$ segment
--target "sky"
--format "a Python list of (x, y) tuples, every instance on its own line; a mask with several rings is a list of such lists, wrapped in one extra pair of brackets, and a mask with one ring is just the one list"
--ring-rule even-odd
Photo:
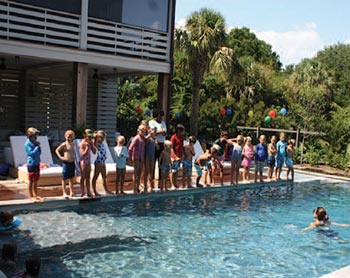
[(176, 0), (176, 13), (175, 15), (176, 27), (183, 27), (188, 17), (194, 12), (204, 8), (209, 8), (221, 13), (225, 19), (228, 30), (237, 27), (248, 27), (259, 39), (263, 40), (272, 46), (272, 50), (277, 52), (284, 66), (298, 63), (305, 58), (311, 58), (315, 56), (317, 52), (328, 46), (340, 43), (350, 43), (350, 1), (346, 0), (246, 0)]

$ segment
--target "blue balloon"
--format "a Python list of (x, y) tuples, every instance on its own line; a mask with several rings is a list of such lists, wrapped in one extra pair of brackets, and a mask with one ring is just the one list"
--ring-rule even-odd
[(283, 116), (286, 115), (287, 111), (285, 108), (282, 108), (280, 111), (280, 112)]
[(151, 112), (148, 108), (145, 112), (146, 115), (149, 116), (151, 115)]
[(180, 118), (181, 117), (181, 113), (179, 112), (175, 114), (176, 118)]
[(226, 114), (229, 115), (233, 114), (232, 113), (232, 110), (229, 108), (226, 109)]

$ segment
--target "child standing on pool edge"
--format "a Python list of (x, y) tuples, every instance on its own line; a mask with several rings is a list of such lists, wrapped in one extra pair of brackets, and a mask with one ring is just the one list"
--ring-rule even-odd
[(281, 179), (280, 177), (283, 165), (284, 165), (286, 156), (286, 152), (287, 144), (285, 141), (285, 133), (281, 132), (283, 133), (280, 133), (280, 139), (277, 144), (276, 147), (276, 159), (275, 178), (276, 180), (280, 180)]
[(161, 191), (167, 191), (168, 189), (167, 182), (171, 168), (171, 156), (172, 144), (170, 140), (165, 140), (164, 145), (164, 149), (161, 153), (159, 159), (159, 167), (161, 171), (161, 177), (159, 185)]
[(75, 174), (75, 157), (76, 159), (75, 150), (74, 140), (75, 138), (75, 134), (73, 130), (67, 130), (65, 133), (65, 141), (56, 148), (55, 152), (58, 158), (62, 161), (63, 165), (62, 172), (62, 183), (63, 197), (67, 199), (68, 195), (66, 188), (66, 184), (68, 180), (70, 190), (69, 197), (74, 197), (73, 181)]
[[(144, 135), (146, 131), (146, 126), (142, 125), (140, 125), (137, 130), (137, 134), (133, 139), (130, 144), (128, 149), (130, 158), (133, 162), (134, 167), (133, 188), (134, 194), (138, 194), (141, 193), (140, 190), (140, 185), (142, 169), (144, 161), (145, 155), (145, 150), (146, 140)], [(146, 189), (146, 184), (145, 187)]]
[(288, 181), (289, 177), (289, 173), (291, 173), (291, 179), (293, 182), (294, 178), (294, 165), (293, 161), (294, 151), (294, 146), (296, 141), (294, 139), (290, 139), (287, 147), (286, 156), (286, 165), (288, 169), (287, 168), (286, 178)]
[(92, 182), (92, 187), (95, 197), (100, 196), (96, 189), (96, 184), (98, 176), (101, 174), (103, 183), (103, 187), (105, 192), (105, 194), (112, 194), (112, 192), (108, 190), (107, 185), (107, 178), (106, 167), (105, 162), (107, 158), (107, 152), (104, 143), (107, 134), (102, 130), (98, 130), (94, 135), (94, 140), (95, 146), (97, 150), (97, 157), (94, 163), (95, 168), (93, 177)]
[(30, 198), (35, 202), (42, 201), (42, 198), (38, 196), (37, 188), (40, 175), (40, 159), (41, 151), (40, 142), (37, 140), (39, 132), (35, 127), (31, 127), (27, 129), (27, 140), (24, 146), (27, 156), (27, 164), (28, 178), (29, 186), (28, 186)]
[(263, 182), (263, 171), (267, 158), (268, 152), (266, 142), (266, 137), (265, 135), (261, 135), (259, 138), (259, 144), (256, 145), (255, 154), (255, 176), (254, 174), (255, 184), (257, 181), (257, 177), (259, 171), (259, 178), (260, 182)]
[(125, 141), (125, 137), (123, 136), (118, 136), (117, 139), (117, 145), (114, 149), (116, 157), (116, 185), (115, 183), (116, 190), (115, 195), (120, 195), (118, 194), (124, 195), (124, 184), (126, 169), (126, 164), (128, 157), (129, 159), (129, 154), (127, 149), (125, 145), (124, 147)]
[(85, 129), (83, 133), (83, 139), (79, 145), (80, 160), (79, 163), (81, 175), (80, 185), (81, 189), (81, 193), (82, 197), (91, 197), (90, 181), (91, 163), (91, 155), (90, 151), (92, 151), (95, 155), (96, 151), (96, 148), (92, 140), (93, 138), (93, 134), (91, 130), (92, 129)]

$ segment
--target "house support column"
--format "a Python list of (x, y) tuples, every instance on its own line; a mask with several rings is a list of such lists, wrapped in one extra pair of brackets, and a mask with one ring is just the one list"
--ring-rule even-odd
[(158, 76), (158, 108), (161, 108), (164, 112), (165, 114), (164, 121), (167, 122), (169, 121), (170, 109), (170, 91), (171, 81), (170, 74), (164, 73), (159, 73)]
[(81, 126), (86, 124), (87, 115), (86, 110), (87, 112), (87, 97), (88, 75), (88, 63), (73, 63), (73, 118), (72, 116), (73, 122), (73, 126)]

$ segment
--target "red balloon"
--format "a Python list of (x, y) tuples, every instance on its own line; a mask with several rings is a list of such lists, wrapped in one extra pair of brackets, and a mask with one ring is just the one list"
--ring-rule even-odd
[(221, 108), (220, 110), (220, 114), (223, 115), (227, 114), (226, 113), (226, 109), (225, 108)]
[(274, 110), (271, 110), (271, 112), (270, 110), (268, 114), (272, 119), (275, 118), (276, 114)]
[(138, 107), (136, 109), (136, 113), (139, 114), (141, 114), (143, 112), (142, 108)]

